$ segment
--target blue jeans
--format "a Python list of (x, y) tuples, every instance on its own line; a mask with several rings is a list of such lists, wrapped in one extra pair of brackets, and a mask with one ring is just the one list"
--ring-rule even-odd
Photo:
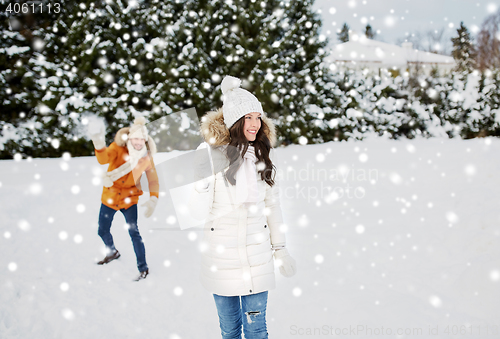
[[(129, 228), (128, 229), (133, 245), (137, 260), (137, 265), (140, 272), (146, 271), (148, 268), (146, 261), (145, 251), (145, 247), (137, 225), (138, 212), (136, 203), (128, 208), (120, 210), (124, 216)], [(113, 238), (110, 232), (111, 224), (114, 216), (117, 211), (101, 203), (98, 225), (99, 223), (98, 233), (106, 246), (110, 251), (114, 251), (116, 249), (114, 245)]]
[[(214, 297), (217, 308), (222, 336), (223, 339), (241, 339), (241, 328), (243, 323), (243, 331), (246, 339), (267, 339), (268, 335), (266, 325), (266, 311), (268, 291), (255, 294), (242, 296), (221, 296), (214, 293)], [(240, 304), (241, 297), (241, 306)]]

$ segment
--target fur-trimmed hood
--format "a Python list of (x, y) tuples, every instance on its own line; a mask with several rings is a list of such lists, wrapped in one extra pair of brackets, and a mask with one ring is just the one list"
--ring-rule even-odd
[[(114, 140), (117, 145), (123, 147), (127, 147), (127, 142), (128, 136), (130, 129), (130, 127), (125, 127), (118, 130), (118, 131), (115, 136)], [(150, 151), (151, 155), (153, 155), (157, 153), (157, 148), (155, 143), (151, 136), (148, 136), (148, 140), (146, 142), (146, 146), (149, 151)]]
[[(201, 133), (205, 141), (209, 144), (216, 147), (229, 144), (230, 140), (230, 135), (229, 130), (225, 124), (223, 114), (222, 107), (214, 111), (207, 112), (201, 119)], [(264, 115), (261, 118), (263, 124), (267, 125), (268, 131), (267, 136), (272, 147), (274, 147), (276, 143), (276, 129), (272, 120)]]

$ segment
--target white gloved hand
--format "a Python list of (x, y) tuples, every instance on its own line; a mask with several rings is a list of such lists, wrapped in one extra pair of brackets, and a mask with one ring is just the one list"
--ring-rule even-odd
[(100, 120), (96, 119), (92, 119), (89, 123), (87, 130), (88, 135), (91, 139), (93, 143), (96, 150), (102, 149), (102, 148), (106, 147), (105, 140), (105, 131), (104, 133), (105, 128), (104, 123)]
[(297, 269), (296, 268), (296, 263), (294, 259), (289, 255), (287, 249), (283, 248), (284, 249), (279, 249), (274, 251), (274, 257), (277, 262), (279, 266), (280, 272), (283, 276), (288, 277), (295, 275)]
[(141, 205), (141, 207), (145, 207), (146, 211), (145, 209), (144, 216), (147, 218), (149, 218), (153, 213), (157, 204), (158, 198), (155, 196), (151, 196), (149, 200), (145, 203)]
[(110, 177), (109, 172), (104, 172), (102, 178), (102, 182), (104, 187), (112, 187), (114, 182)]
[(209, 183), (207, 179), (206, 178), (195, 182), (195, 188), (198, 193), (203, 193), (208, 192), (209, 188)]

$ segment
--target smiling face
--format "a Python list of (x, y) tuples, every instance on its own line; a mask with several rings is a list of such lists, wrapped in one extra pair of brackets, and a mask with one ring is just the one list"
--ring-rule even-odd
[(130, 140), (133, 146), (136, 150), (141, 150), (145, 145), (145, 139), (139, 138), (130, 138)]
[(261, 126), (261, 113), (255, 112), (251, 112), (253, 113), (246, 114), (244, 118), (245, 123), (244, 124), (243, 131), (245, 136), (248, 141), (255, 141), (257, 133), (259, 130)]

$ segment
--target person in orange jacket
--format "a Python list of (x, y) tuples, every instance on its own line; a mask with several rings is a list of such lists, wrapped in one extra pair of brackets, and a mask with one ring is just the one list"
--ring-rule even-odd
[(150, 198), (144, 205), (146, 218), (150, 217), (154, 211), (159, 197), (159, 182), (152, 156), (156, 151), (155, 141), (148, 135), (144, 117), (134, 119), (134, 124), (130, 127), (126, 127), (119, 130), (110, 146), (106, 148), (104, 133), (104, 124), (94, 122), (89, 125), (88, 133), (93, 142), (97, 159), (100, 164), (109, 164), (107, 171), (103, 176), (103, 189), (100, 208), (98, 233), (106, 246), (107, 254), (105, 258), (97, 263), (100, 265), (105, 264), (120, 257), (120, 253), (115, 247), (110, 230), (113, 217), (117, 211), (121, 211), (125, 218), (133, 245), (137, 260), (137, 264), (140, 274), (136, 281), (146, 278), (149, 273), (149, 269), (146, 262), (145, 247), (137, 225), (138, 211), (137, 207), (139, 196), (143, 194), (140, 184), (140, 177), (145, 171), (149, 184)]

